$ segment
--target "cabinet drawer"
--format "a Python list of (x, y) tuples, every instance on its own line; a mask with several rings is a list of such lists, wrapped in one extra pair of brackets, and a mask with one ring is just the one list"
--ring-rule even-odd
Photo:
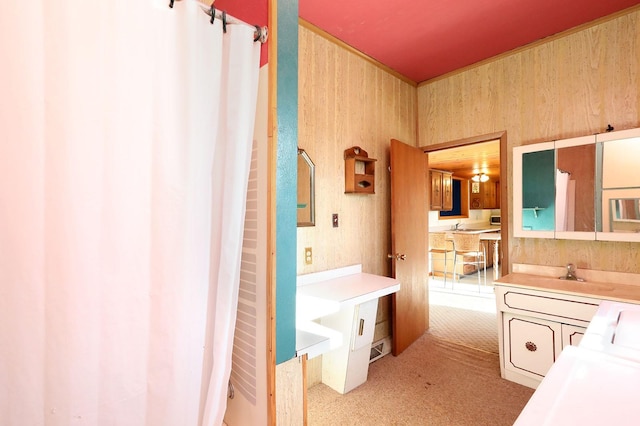
[(562, 335), (561, 324), (543, 320), (526, 317), (515, 316), (505, 313), (503, 317), (505, 368), (538, 380), (542, 379), (558, 357), (562, 349)]
[(586, 326), (595, 314), (598, 308), (600, 300), (577, 296), (573, 297), (565, 295), (558, 295), (557, 297), (552, 293), (545, 292), (545, 293), (526, 292), (518, 290), (501, 288), (503, 289), (497, 293), (498, 310), (521, 313), (527, 315), (541, 316), (550, 319), (566, 323), (570, 323)]

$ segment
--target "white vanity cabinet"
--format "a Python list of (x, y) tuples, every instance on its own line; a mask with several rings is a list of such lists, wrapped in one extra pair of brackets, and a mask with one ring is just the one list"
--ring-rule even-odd
[(368, 374), (369, 361), (377, 311), (378, 298), (340, 311), (334, 314), (321, 318), (322, 325), (342, 332), (343, 336), (351, 337), (345, 340), (342, 346), (323, 355), (322, 366), (322, 382), (337, 391), (343, 394), (348, 392), (365, 382)]
[(369, 361), (374, 334), (378, 302), (379, 298), (398, 291), (401, 284), (395, 279), (361, 272), (361, 265), (353, 265), (347, 267), (298, 276), (296, 317), (297, 335), (297, 356), (307, 355), (309, 359), (322, 355), (322, 382), (342, 394), (346, 393), (365, 382), (368, 374)]
[(499, 327), (501, 377), (535, 389), (566, 345), (578, 345), (591, 319), (595, 314), (600, 303), (600, 299), (559, 292), (551, 292), (529, 289), (503, 283), (496, 283), (495, 287)]

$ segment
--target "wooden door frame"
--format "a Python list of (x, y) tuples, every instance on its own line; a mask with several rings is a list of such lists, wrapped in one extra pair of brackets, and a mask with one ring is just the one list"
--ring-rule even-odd
[(507, 152), (507, 131), (503, 131), (447, 142), (420, 147), (426, 154), (436, 151), (486, 142), (498, 139), (500, 140), (500, 195), (501, 229), (502, 261), (502, 275), (508, 274), (511, 270), (511, 266), (509, 256), (509, 214), (510, 208), (507, 190), (508, 169), (507, 165), (508, 161)]

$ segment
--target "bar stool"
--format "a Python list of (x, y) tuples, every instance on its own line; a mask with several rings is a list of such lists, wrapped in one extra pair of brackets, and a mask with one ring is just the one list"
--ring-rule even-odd
[[(480, 267), (482, 266), (484, 270), (484, 283), (486, 286), (486, 258), (485, 247), (480, 242), (480, 234), (462, 233), (453, 233), (454, 263), (454, 269), (453, 271), (455, 283), (458, 257), (461, 257), (463, 276), (464, 274), (464, 265), (474, 265), (478, 272), (478, 291), (480, 291), (481, 281), (481, 274)], [(458, 274), (458, 282), (459, 280), (460, 274)]]
[(453, 252), (453, 245), (451, 240), (447, 240), (445, 232), (439, 233), (433, 233), (429, 233), (429, 244), (430, 262), (431, 268), (430, 275), (435, 277), (434, 258), (433, 254), (442, 254), (444, 258), (444, 268), (443, 275), (444, 285), (446, 288), (447, 268), (447, 257), (448, 253)]

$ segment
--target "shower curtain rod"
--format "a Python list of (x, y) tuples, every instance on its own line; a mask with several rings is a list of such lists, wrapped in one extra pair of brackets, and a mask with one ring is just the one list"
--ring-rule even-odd
[[(239, 24), (249, 26), (255, 29), (254, 34), (254, 42), (259, 41), (263, 44), (268, 40), (268, 26), (261, 27), (257, 25), (252, 25), (230, 15), (223, 11), (215, 9), (213, 4), (216, 0), (212, 0), (211, 6), (204, 6), (199, 0), (198, 2), (203, 12), (212, 18), (211, 22), (213, 25), (213, 19), (218, 19), (222, 21), (224, 27), (228, 24)], [(173, 8), (174, 1), (170, 0), (169, 7)], [(182, 1), (180, 0), (175, 0), (176, 1)]]

